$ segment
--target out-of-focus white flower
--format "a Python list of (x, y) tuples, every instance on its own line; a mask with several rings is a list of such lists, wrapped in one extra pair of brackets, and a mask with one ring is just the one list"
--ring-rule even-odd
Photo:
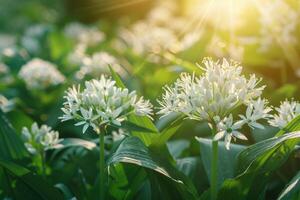
[[(160, 108), (158, 114), (165, 116), (173, 112), (184, 114), (187, 118), (202, 121), (206, 121), (211, 124), (215, 124), (219, 126), (219, 133), (216, 139), (221, 138), (227, 134), (226, 139), (226, 144), (230, 143), (231, 139), (230, 138), (235, 136), (234, 134), (229, 134), (224, 127), (232, 126), (234, 130), (241, 128), (246, 122), (251, 127), (258, 127), (257, 119), (265, 119), (269, 117), (270, 108), (265, 108), (266, 104), (266, 101), (260, 99), (264, 86), (257, 87), (261, 79), (257, 79), (255, 75), (251, 75), (248, 79), (242, 73), (242, 67), (237, 63), (233, 61), (229, 62), (225, 59), (221, 62), (215, 62), (209, 58), (203, 60), (204, 66), (200, 68), (204, 71), (203, 75), (197, 77), (183, 72), (178, 80), (171, 86), (165, 86), (165, 92), (162, 97), (162, 100), (159, 100)], [(228, 115), (234, 110), (243, 105), (248, 107), (246, 117), (242, 117), (242, 119), (237, 122), (233, 122), (233, 117)], [(239, 135), (236, 135), (236, 137), (243, 137)]]
[(0, 63), (0, 76), (7, 74), (9, 71), (9, 69), (7, 65), (3, 63)]
[(41, 50), (41, 46), (40, 41), (47, 32), (49, 29), (50, 28), (46, 25), (42, 24), (37, 24), (32, 26), (31, 26), (25, 31), (24, 35), (21, 39), (21, 45), (27, 49), (30, 53), (37, 53)]
[(49, 62), (42, 60), (38, 58), (34, 58), (26, 64), (22, 66), (22, 67), (19, 73), (19, 77), (24, 80), (25, 83), (28, 89), (45, 89), (51, 86), (55, 86), (61, 84), (65, 79), (65, 77), (57, 70), (56, 66)]
[(13, 100), (9, 100), (4, 96), (0, 94), (0, 108), (3, 112), (7, 112), (11, 111), (14, 107), (15, 103)]
[(231, 113), (229, 116), (230, 117), (226, 117), (218, 123), (217, 124), (217, 133), (214, 137), (214, 140), (219, 140), (225, 137), (225, 145), (226, 149), (229, 149), (232, 138), (237, 138), (243, 140), (247, 140), (247, 139), (242, 133), (238, 131), (242, 127), (243, 123), (240, 121), (238, 121), (234, 123), (233, 118)]
[(37, 123), (33, 123), (30, 129), (26, 128), (28, 127), (23, 127), (22, 132), (22, 137), (25, 142), (25, 145), (28, 151), (33, 154), (40, 153), (53, 147), (58, 144), (61, 140), (60, 138), (59, 140), (59, 134), (58, 132), (51, 129), (52, 128), (46, 125), (43, 125), (39, 127)]
[(211, 54), (217, 58), (219, 58), (228, 57), (238, 61), (242, 61), (244, 54), (244, 46), (240, 44), (239, 45), (239, 41), (235, 41), (235, 43), (232, 43), (232, 42), (229, 44), (224, 40), (217, 36), (213, 36), (206, 48), (206, 51), (210, 54)]
[(121, 66), (116, 58), (110, 54), (106, 52), (98, 52), (89, 57), (85, 57), (82, 61), (82, 66), (78, 72), (77, 72), (76, 76), (80, 79), (84, 78), (84, 76), (89, 75), (93, 77), (98, 77), (103, 73), (107, 74), (108, 72), (109, 74), (109, 68), (108, 66), (112, 67), (118, 74), (124, 75), (124, 70)]
[(86, 48), (87, 48), (85, 44), (79, 43), (74, 49), (68, 56), (67, 58), (68, 62), (72, 65), (79, 66), (83, 64), (83, 60), (87, 57), (86, 52)]
[(271, 108), (266, 106), (268, 103), (266, 99), (257, 98), (259, 99), (254, 100), (249, 103), (246, 111), (246, 115), (239, 115), (241, 119), (241, 120), (244, 124), (248, 124), (251, 128), (255, 128), (264, 129), (264, 126), (257, 122), (258, 120), (263, 119), (268, 119), (273, 116), (270, 114), (269, 114), (272, 110)]
[(272, 119), (269, 120), (269, 124), (272, 126), (281, 128), (281, 129), (285, 127), (289, 122), (299, 115), (300, 115), (300, 103), (297, 101), (290, 100), (292, 101), (290, 101), (286, 100), (282, 102), (281, 102), (280, 106), (274, 109), (277, 111), (277, 114), (273, 115)]
[(78, 23), (74, 22), (72, 23), (71, 23), (66, 26), (64, 31), (66, 36), (77, 41), (77, 42), (85, 44), (88, 46), (91, 46), (96, 45), (103, 41), (105, 38), (105, 37), (104, 33), (100, 31), (95, 27), (91, 27)]
[(296, 33), (297, 27), (299, 24), (299, 16), (300, 18), (299, 12), (291, 7), (286, 1), (282, 0), (277, 0), (271, 1), (262, 1), (262, 6), (260, 10), (261, 16), (260, 20), (261, 22), (261, 40), (260, 42), (262, 51), (266, 51), (270, 49), (274, 43), (278, 45), (292, 44), (298, 42)]
[(10, 34), (8, 34), (0, 33), (0, 50), (10, 47), (15, 45), (16, 41), (16, 37)]
[(76, 88), (75, 86), (67, 91), (65, 98), (66, 100), (62, 109), (64, 115), (59, 118), (63, 121), (74, 119), (79, 122), (74, 125), (84, 125), (83, 132), (85, 132), (88, 127), (92, 127), (99, 135), (100, 132), (99, 127), (106, 125), (111, 125), (120, 126), (123, 121), (126, 120), (128, 115), (133, 114), (150, 117), (152, 113), (152, 106), (149, 101), (145, 101), (142, 97), (138, 99), (135, 91), (130, 92), (126, 89), (120, 88), (116, 86), (114, 81), (102, 75), (99, 80), (85, 81), (85, 88), (81, 92), (80, 87)]
[[(137, 54), (147, 55), (147, 59), (152, 62), (158, 62), (163, 60), (163, 53), (168, 52), (177, 53), (186, 50), (198, 41), (202, 35), (202, 31), (191, 29), (183, 30), (183, 27), (186, 27), (187, 19), (182, 16), (178, 16), (176, 4), (174, 1), (163, 1), (158, 3), (151, 12), (147, 15), (145, 19), (140, 20), (127, 28), (120, 29), (119, 34), (119, 38)], [(176, 21), (176, 23), (170, 23), (170, 21)], [(123, 48), (119, 43), (118, 46)]]

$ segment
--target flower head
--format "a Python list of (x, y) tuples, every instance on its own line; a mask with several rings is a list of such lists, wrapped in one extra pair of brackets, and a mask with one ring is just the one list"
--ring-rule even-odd
[(161, 105), (159, 114), (166, 115), (172, 112), (181, 112), (193, 119), (211, 121), (215, 115), (221, 118), (225, 117), (229, 111), (242, 104), (246, 104), (252, 100), (260, 96), (264, 87), (256, 87), (260, 80), (253, 75), (248, 79), (240, 73), (243, 71), (241, 66), (233, 62), (229, 62), (225, 59), (221, 63), (212, 61), (211, 59), (205, 59), (203, 62), (205, 66), (203, 68), (204, 74), (198, 77), (185, 73), (181, 74), (180, 78), (175, 82), (173, 86), (165, 86), (165, 93), (162, 99), (159, 103)]
[[(215, 138), (218, 139), (225, 137), (227, 148), (230, 143), (232, 137), (243, 139), (246, 138), (236, 130), (247, 124), (251, 127), (263, 128), (263, 126), (256, 122), (261, 119), (267, 119), (269, 116), (270, 108), (266, 107), (267, 101), (260, 98), (260, 96), (265, 86), (258, 86), (260, 80), (254, 74), (247, 78), (242, 74), (242, 67), (237, 63), (233, 61), (229, 62), (225, 59), (221, 62), (215, 62), (210, 59), (203, 59), (204, 67), (200, 68), (204, 71), (203, 75), (197, 77), (193, 74), (182, 73), (179, 79), (171, 86), (165, 86), (162, 100), (157, 101), (160, 105), (160, 109), (158, 113), (164, 116), (174, 112), (184, 114), (187, 118), (201, 121), (205, 121), (216, 126), (218, 132)], [(241, 120), (234, 122), (231, 112), (242, 105), (248, 106), (246, 116), (241, 115)]]
[(123, 121), (127, 119), (128, 115), (133, 114), (150, 117), (152, 110), (152, 106), (149, 101), (144, 100), (143, 97), (138, 98), (135, 91), (130, 92), (126, 89), (117, 87), (114, 81), (102, 75), (99, 80), (85, 81), (85, 88), (81, 91), (79, 85), (77, 89), (75, 86), (67, 91), (65, 98), (66, 100), (62, 109), (64, 115), (59, 118), (63, 121), (74, 119), (80, 121), (74, 125), (83, 125), (83, 132), (85, 132), (88, 127), (92, 127), (99, 134), (99, 127), (105, 125), (111, 125), (120, 126)]
[(283, 102), (281, 102), (280, 106), (274, 109), (277, 111), (277, 114), (273, 115), (272, 119), (269, 120), (269, 124), (272, 126), (276, 127), (283, 128), (292, 120), (299, 115), (300, 115), (300, 103), (296, 101), (291, 100), (291, 101), (286, 100)]
[(24, 80), (25, 83), (28, 89), (35, 89), (39, 90), (41, 89), (45, 89), (51, 86), (55, 86), (62, 83), (65, 79), (65, 78), (56, 68), (56, 66), (49, 62), (39, 59), (40, 58), (35, 58), (28, 62), (27, 64), (23, 65), (19, 73), (19, 77)]
[(43, 125), (39, 127), (37, 123), (33, 123), (30, 130), (26, 127), (23, 127), (22, 132), (22, 137), (25, 142), (25, 145), (28, 151), (33, 154), (46, 150), (54, 146), (59, 143), (62, 139), (59, 139), (59, 134), (58, 132), (51, 129), (52, 128), (46, 125)]

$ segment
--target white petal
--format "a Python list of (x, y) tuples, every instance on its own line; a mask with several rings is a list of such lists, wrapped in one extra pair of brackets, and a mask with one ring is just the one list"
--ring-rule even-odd
[(225, 131), (220, 131), (222, 132), (218, 132), (214, 137), (213, 140), (217, 140), (215, 141), (222, 139), (224, 137), (225, 133)]
[(234, 137), (235, 137), (242, 140), (248, 140), (243, 134), (237, 131), (234, 131), (233, 133)]
[(89, 126), (89, 124), (85, 124), (83, 128), (83, 133), (85, 133)]

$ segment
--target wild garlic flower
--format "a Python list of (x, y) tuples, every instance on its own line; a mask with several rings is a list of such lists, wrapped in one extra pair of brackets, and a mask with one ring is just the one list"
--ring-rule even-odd
[(77, 78), (81, 79), (85, 77), (87, 75), (94, 77), (98, 77), (103, 73), (108, 74), (109, 72), (109, 66), (110, 66), (119, 74), (124, 75), (124, 70), (121, 66), (118, 61), (115, 57), (108, 53), (103, 51), (104, 52), (98, 52), (94, 54), (90, 57), (86, 56), (82, 61), (82, 66), (78, 72), (76, 74)]
[(4, 96), (0, 94), (0, 108), (3, 112), (7, 113), (5, 112), (11, 112), (9, 111), (13, 110), (15, 103), (13, 100), (9, 100)]
[[(206, 121), (211, 124), (215, 124), (218, 128), (217, 132), (221, 132), (217, 138), (219, 139), (228, 134), (226, 141), (230, 142), (229, 137), (235, 137), (235, 134), (226, 131), (225, 127), (231, 126), (231, 130), (237, 130), (245, 124), (248, 124), (250, 127), (263, 128), (257, 121), (261, 119), (267, 119), (271, 110), (270, 108), (266, 107), (267, 101), (260, 98), (264, 86), (258, 86), (260, 80), (254, 74), (247, 78), (242, 74), (242, 68), (239, 64), (232, 61), (228, 62), (225, 58), (222, 62), (215, 62), (208, 58), (203, 61), (204, 67), (201, 67), (204, 73), (203, 75), (197, 77), (193, 74), (182, 73), (179, 79), (171, 86), (165, 86), (162, 100), (158, 100), (160, 107), (158, 114), (165, 116), (174, 112), (184, 114), (187, 118), (202, 121)], [(230, 116), (231, 112), (242, 105), (246, 106), (247, 108), (246, 116), (240, 115), (241, 119), (237, 122), (233, 122), (233, 116)], [(239, 134), (237, 138), (242, 138)]]
[(148, 100), (144, 100), (143, 97), (138, 98), (135, 91), (130, 92), (126, 89), (117, 87), (115, 81), (102, 75), (99, 80), (85, 81), (85, 87), (81, 92), (80, 86), (71, 88), (67, 91), (65, 98), (66, 100), (62, 109), (64, 115), (59, 118), (63, 121), (74, 119), (77, 121), (76, 126), (83, 125), (83, 134), (91, 126), (95, 132), (100, 133), (100, 127), (105, 125), (120, 126), (123, 121), (127, 119), (128, 115), (133, 114), (150, 117), (152, 113), (152, 106)]
[(256, 121), (263, 119), (269, 119), (273, 116), (270, 114), (268, 114), (272, 111), (271, 107), (267, 107), (268, 101), (265, 99), (258, 98), (258, 99), (252, 101), (248, 104), (246, 112), (246, 115), (239, 115), (243, 124), (248, 124), (249, 127), (253, 129), (255, 128), (264, 129), (264, 126)]
[(283, 128), (291, 121), (296, 117), (300, 115), (300, 102), (292, 100), (290, 101), (286, 100), (283, 102), (281, 102), (280, 106), (274, 109), (277, 111), (277, 114), (274, 114), (272, 118), (272, 119), (269, 120), (269, 124), (272, 126), (277, 127), (281, 129)]
[(68, 37), (75, 40), (80, 43), (86, 44), (88, 46), (92, 46), (98, 44), (104, 40), (106, 38), (105, 37), (104, 33), (100, 31), (95, 27), (90, 27), (79, 23), (74, 22), (69, 24), (65, 27), (64, 33), (65, 32), (66, 37)]
[(24, 81), (28, 89), (30, 89), (39, 90), (48, 88), (51, 86), (55, 86), (60, 84), (64, 82), (65, 78), (57, 69), (55, 65), (51, 63), (38, 58), (34, 58), (26, 64), (22, 66), (22, 67), (19, 73), (19, 77)]
[(234, 122), (233, 119), (232, 114), (230, 114), (229, 117), (226, 117), (217, 124), (217, 128), (218, 132), (214, 137), (214, 140), (219, 140), (223, 138), (225, 138), (225, 145), (226, 149), (229, 149), (230, 147), (230, 143), (233, 137), (234, 139), (237, 138), (243, 140), (247, 140), (247, 139), (241, 132), (237, 131), (242, 128), (243, 124), (243, 122), (241, 121)]
[(59, 134), (58, 132), (51, 129), (52, 128), (46, 125), (43, 125), (39, 127), (37, 123), (33, 123), (30, 129), (26, 128), (28, 127), (23, 127), (22, 132), (22, 137), (25, 143), (25, 146), (29, 152), (33, 154), (40, 153), (53, 147), (62, 141), (59, 138)]

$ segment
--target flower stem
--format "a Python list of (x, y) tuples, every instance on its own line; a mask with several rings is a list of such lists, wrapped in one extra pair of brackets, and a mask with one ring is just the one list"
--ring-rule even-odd
[[(218, 165), (217, 167), (218, 161), (218, 141), (212, 140), (212, 151), (211, 168), (211, 200), (216, 200), (217, 198), (218, 188), (217, 184), (218, 176)], [(216, 133), (216, 128), (214, 124), (213, 126), (212, 131), (213, 137)]]
[(105, 166), (104, 149), (104, 135), (105, 131), (101, 132), (100, 131), (99, 137), (99, 141), (100, 155), (99, 159), (100, 163), (100, 169), (99, 173), (100, 177), (99, 183), (100, 187), (100, 200), (104, 200), (105, 198)]
[(41, 168), (42, 176), (45, 180), (46, 176), (46, 169), (45, 156), (45, 152), (42, 150), (40, 154), (41, 156), (41, 166), (42, 170)]

